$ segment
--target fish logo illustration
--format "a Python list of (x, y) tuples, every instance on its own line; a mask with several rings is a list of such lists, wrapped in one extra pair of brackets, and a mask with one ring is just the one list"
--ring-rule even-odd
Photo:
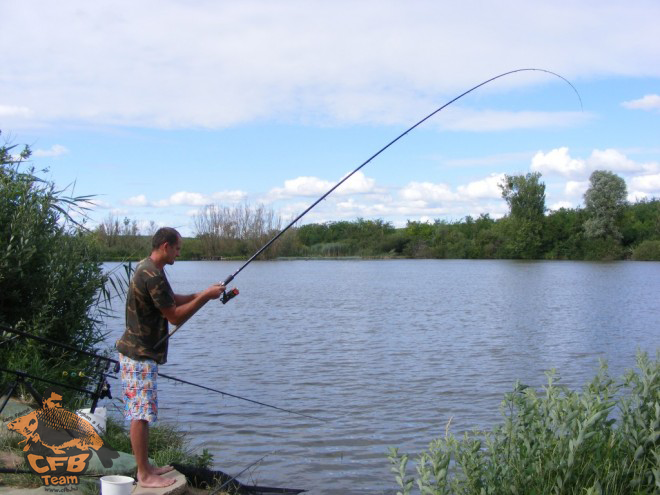
[(112, 460), (120, 457), (117, 452), (106, 446), (91, 424), (83, 418), (63, 408), (62, 403), (63, 395), (57, 388), (51, 387), (44, 392), (42, 404), (40, 408), (13, 420), (7, 426), (9, 430), (21, 434), (25, 439), (18, 444), (26, 443), (23, 448), (29, 468), (41, 478), (45, 486), (78, 484), (80, 476), (87, 470), (92, 454), (91, 450), (95, 451), (104, 467), (112, 467)]

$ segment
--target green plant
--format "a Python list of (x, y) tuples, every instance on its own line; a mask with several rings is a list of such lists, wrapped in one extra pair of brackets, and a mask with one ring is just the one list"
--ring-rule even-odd
[[(53, 183), (40, 178), (33, 167), (27, 167), (25, 162), (30, 158), (30, 149), (25, 147), (18, 157), (12, 155), (13, 146), (3, 145), (0, 151), (0, 323), (43, 337), (86, 350), (93, 350), (103, 339), (99, 324), (100, 311), (103, 305), (103, 288), (106, 281), (99, 262), (95, 245), (84, 233), (83, 227), (74, 217), (81, 219), (89, 196), (69, 197), (55, 187)], [(0, 348), (0, 360), (4, 368), (23, 371), (42, 378), (60, 381), (66, 371), (66, 384), (75, 387), (85, 386), (85, 379), (78, 373), (87, 369), (88, 360), (78, 354), (54, 349), (50, 346), (10, 335), (2, 335), (3, 344)], [(6, 375), (4, 379), (13, 380), (13, 376)], [(40, 382), (36, 387), (46, 388)]]
[(660, 261), (660, 240), (646, 240), (641, 243), (633, 250), (632, 257), (633, 260), (642, 261)]
[[(630, 371), (619, 384), (610, 378), (604, 363), (596, 377), (578, 393), (558, 384), (556, 372), (549, 372), (547, 384), (540, 393), (529, 387), (517, 383), (512, 393), (507, 393), (502, 404), (503, 424), (488, 432), (466, 433), (460, 440), (447, 432), (445, 438), (433, 440), (427, 451), (417, 457), (417, 475), (414, 479), (421, 494), (564, 494), (652, 494), (660, 490), (660, 362), (651, 360), (641, 352), (637, 358), (638, 372)], [(412, 490), (412, 479), (405, 474), (409, 456), (399, 454), (397, 449), (390, 449), (389, 460), (395, 466), (396, 482), (406, 495)]]

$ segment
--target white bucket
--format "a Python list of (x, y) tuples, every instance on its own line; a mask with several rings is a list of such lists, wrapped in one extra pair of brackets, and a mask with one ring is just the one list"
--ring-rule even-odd
[(97, 407), (92, 415), (91, 409), (81, 409), (76, 411), (76, 414), (90, 423), (99, 434), (104, 434), (106, 429), (107, 413), (106, 408), (102, 407)]
[(101, 484), (101, 495), (130, 495), (133, 489), (134, 484), (134, 480), (132, 477), (116, 475), (104, 476), (100, 478)]

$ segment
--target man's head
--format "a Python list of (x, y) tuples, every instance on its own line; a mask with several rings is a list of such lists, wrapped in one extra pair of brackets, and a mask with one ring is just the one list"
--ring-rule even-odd
[(164, 263), (162, 264), (173, 264), (177, 256), (179, 256), (181, 247), (181, 236), (176, 229), (169, 227), (161, 227), (154, 235), (152, 239), (152, 258), (155, 253), (158, 259)]
[(44, 409), (48, 409), (61, 408), (62, 404), (63, 397), (60, 391), (54, 387), (50, 387), (45, 390), (42, 398), (43, 402), (42, 404)]

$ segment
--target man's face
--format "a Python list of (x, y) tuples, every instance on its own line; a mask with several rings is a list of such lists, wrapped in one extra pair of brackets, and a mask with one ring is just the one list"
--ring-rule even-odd
[(169, 244), (165, 244), (166, 256), (166, 264), (172, 265), (177, 257), (180, 255), (182, 240), (179, 236), (176, 243), (171, 245)]
[(51, 393), (50, 397), (45, 400), (44, 403), (44, 408), (48, 409), (61, 408), (62, 406), (62, 396), (55, 393)]

